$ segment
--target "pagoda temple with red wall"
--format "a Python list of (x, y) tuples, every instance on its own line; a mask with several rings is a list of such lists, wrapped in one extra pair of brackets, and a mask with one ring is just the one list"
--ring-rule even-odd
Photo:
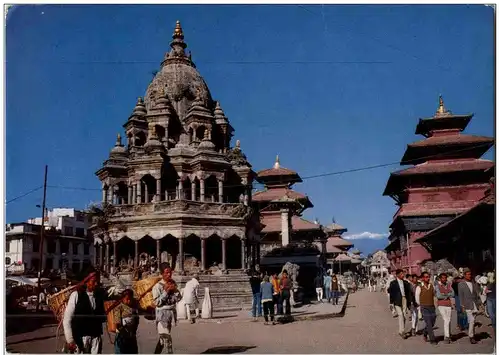
[(462, 134), (473, 116), (472, 114), (456, 115), (445, 109), (442, 97), (440, 97), (438, 110), (433, 117), (419, 120), (415, 133), (423, 135), (425, 139), (409, 144), (401, 161), (401, 165), (414, 165), (409, 168), (391, 173), (383, 195), (392, 197), (399, 207), (390, 226), (389, 244), (386, 248), (392, 268), (401, 268), (407, 272), (420, 273), (422, 263), (432, 259), (432, 255), (420, 240), (426, 233), (446, 223), (475, 206), (484, 196), (486, 191), (490, 188), (490, 179), (493, 175), (493, 161), (480, 159), (494, 144), (494, 138)]

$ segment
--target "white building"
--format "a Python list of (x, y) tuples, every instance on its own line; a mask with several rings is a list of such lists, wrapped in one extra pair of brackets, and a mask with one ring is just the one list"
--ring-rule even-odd
[[(63, 265), (77, 273), (87, 265), (93, 263), (95, 253), (91, 236), (87, 234), (91, 223), (88, 217), (84, 212), (69, 208), (57, 208), (47, 211), (45, 221), (45, 236), (43, 248), (43, 258), (42, 265), (44, 270), (63, 270)], [(16, 272), (33, 269), (38, 271), (40, 255), (40, 226), (43, 218), (39, 217), (30, 219), (25, 223), (8, 224), (6, 230), (6, 243), (5, 260), (7, 271)]]

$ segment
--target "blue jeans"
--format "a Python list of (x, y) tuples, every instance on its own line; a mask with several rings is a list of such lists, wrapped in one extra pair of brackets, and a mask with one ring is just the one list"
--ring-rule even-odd
[(490, 317), (493, 329), (496, 329), (496, 313), (495, 315), (496, 309), (496, 299), (494, 298), (487, 298), (486, 304), (489, 317)]
[(461, 307), (460, 300), (458, 296), (455, 296), (455, 305), (457, 312), (457, 326), (462, 330), (467, 330), (468, 328), (468, 321), (467, 316), (464, 311), (462, 313)]
[(326, 288), (325, 286), (325, 297), (329, 303), (332, 297), (332, 292), (330, 288)]
[(255, 293), (254, 295), (253, 293), (252, 311), (252, 315), (253, 317), (262, 316), (262, 308), (261, 297), (261, 293)]

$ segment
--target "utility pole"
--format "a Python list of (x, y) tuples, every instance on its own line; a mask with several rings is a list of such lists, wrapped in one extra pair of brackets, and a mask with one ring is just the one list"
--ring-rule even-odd
[(46, 164), (45, 166), (44, 183), (43, 190), (42, 213), (41, 229), (40, 233), (39, 256), (39, 261), (38, 284), (38, 291), (37, 304), (36, 311), (38, 312), (40, 305), (41, 283), (42, 272), (43, 266), (43, 257), (44, 235), (45, 219), (46, 199), (47, 181), (48, 167)]

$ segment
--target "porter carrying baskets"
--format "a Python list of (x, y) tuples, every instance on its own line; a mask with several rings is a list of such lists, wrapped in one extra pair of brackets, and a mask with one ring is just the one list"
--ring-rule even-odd
[(141, 296), (138, 298), (140, 308), (144, 310), (148, 310), (154, 308), (155, 308), (152, 292), (153, 287), (162, 279), (158, 276), (154, 277), (149, 277), (145, 279), (135, 282), (133, 286), (134, 293)]

